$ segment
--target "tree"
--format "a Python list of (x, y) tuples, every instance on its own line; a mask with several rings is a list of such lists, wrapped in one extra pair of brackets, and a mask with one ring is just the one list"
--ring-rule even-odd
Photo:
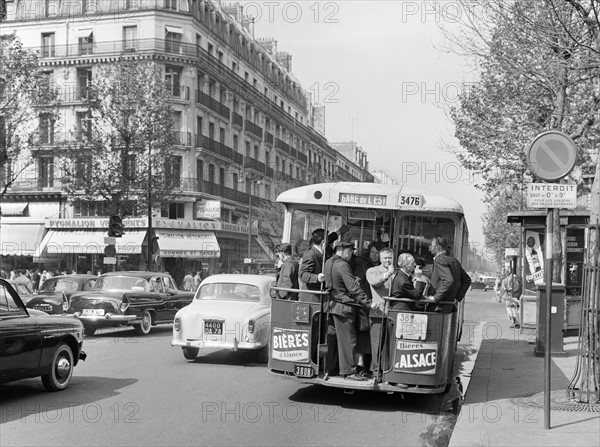
[[(479, 185), (491, 198), (508, 186), (521, 195), (525, 183), (535, 181), (526, 167), (526, 149), (533, 138), (542, 131), (553, 129), (564, 130), (579, 141), (581, 169), (575, 170), (570, 180), (579, 183), (582, 190), (581, 172), (590, 172), (599, 136), (590, 130), (590, 117), (596, 112), (599, 105), (597, 91), (598, 72), (595, 68), (597, 62), (588, 51), (575, 44), (569, 35), (582, 36), (586, 32), (573, 20), (573, 12), (563, 5), (553, 10), (546, 0), (518, 0), (508, 4), (499, 0), (492, 0), (480, 4), (487, 11), (483, 19), (471, 14), (469, 23), (463, 24), (472, 38), (460, 41), (460, 48), (479, 58), (480, 80), (474, 87), (461, 95), (459, 105), (449, 110), (456, 127), (456, 136), (465, 152), (458, 154), (459, 161), (467, 168), (479, 173), (484, 181)], [(560, 281), (562, 257), (558, 221), (554, 240), (555, 280)]]
[[(172, 152), (177, 137), (173, 129), (173, 111), (170, 104), (171, 93), (166, 86), (163, 69), (156, 62), (125, 59), (117, 62), (99, 66), (94, 70), (92, 82), (86, 101), (88, 116), (80, 119), (75, 133), (77, 144), (68, 146), (62, 155), (63, 183), (71, 198), (76, 201), (105, 201), (110, 203), (111, 213), (124, 215), (144, 214), (148, 206), (148, 191), (151, 186), (151, 206), (160, 206), (168, 199), (176, 195), (179, 178), (173, 175)], [(135, 201), (139, 206), (139, 212), (132, 205)]]
[(35, 153), (44, 143), (51, 143), (52, 131), (56, 121), (57, 94), (54, 86), (50, 85), (47, 78), (39, 67), (36, 55), (23, 47), (19, 39), (12, 35), (0, 36), (0, 201), (6, 193), (35, 163)]

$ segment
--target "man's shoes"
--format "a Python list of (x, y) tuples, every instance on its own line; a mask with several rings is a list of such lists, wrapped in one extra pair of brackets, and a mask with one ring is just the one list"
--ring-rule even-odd
[(347, 380), (360, 381), (366, 381), (367, 379), (366, 377), (362, 376), (358, 373), (355, 372), (355, 373), (342, 376)]
[(520, 323), (519, 325), (518, 323), (514, 325), (514, 328), (519, 329), (520, 329)]
[(365, 369), (364, 369), (357, 373), (357, 374), (362, 377), (366, 378), (367, 380), (372, 379), (373, 375), (371, 372)]

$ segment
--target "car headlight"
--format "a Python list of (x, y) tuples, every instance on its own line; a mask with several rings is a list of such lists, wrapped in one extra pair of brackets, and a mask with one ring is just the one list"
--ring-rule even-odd
[(128, 308), (130, 304), (128, 300), (124, 299), (121, 304), (120, 307), (120, 311), (124, 313)]
[(250, 319), (247, 326), (248, 334), (253, 334), (255, 330), (255, 321), (254, 319)]

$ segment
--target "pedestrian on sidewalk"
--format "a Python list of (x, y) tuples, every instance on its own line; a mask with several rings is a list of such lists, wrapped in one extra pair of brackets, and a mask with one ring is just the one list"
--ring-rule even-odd
[(501, 291), (501, 295), (506, 307), (507, 316), (512, 322), (511, 328), (520, 328), (519, 317), (520, 299), (519, 301), (520, 289), (520, 282), (519, 277), (515, 274), (510, 274), (502, 281)]

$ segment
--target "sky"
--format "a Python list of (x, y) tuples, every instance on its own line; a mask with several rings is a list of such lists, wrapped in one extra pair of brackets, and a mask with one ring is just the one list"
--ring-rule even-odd
[(484, 210), (483, 195), (474, 186), (476, 179), (460, 166), (454, 154), (442, 149), (449, 145), (459, 148), (447, 111), (450, 105), (457, 104), (457, 96), (465, 84), (477, 78), (467, 60), (450, 51), (439, 25), (454, 27), (459, 18), (471, 13), (460, 9), (458, 2), (447, 0), (437, 2), (404, 0), (268, 1), (241, 1), (246, 13), (255, 17), (254, 37), (275, 37), (278, 50), (292, 54), (292, 71), (305, 90), (313, 94), (313, 100), (326, 106), (325, 135), (329, 142), (354, 141), (367, 152), (371, 171), (382, 170), (400, 183), (422, 187), (458, 200), (464, 208), (470, 232), (470, 240), (481, 252), (484, 242), (481, 219)]

